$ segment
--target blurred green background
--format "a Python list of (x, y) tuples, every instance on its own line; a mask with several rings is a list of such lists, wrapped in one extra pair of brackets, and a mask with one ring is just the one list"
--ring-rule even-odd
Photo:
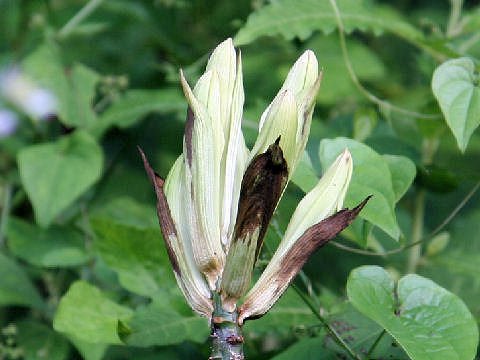
[[(431, 75), (440, 62), (463, 55), (473, 59), (478, 70), (480, 54), (480, 8), (477, 1), (337, 1), (344, 21), (349, 58), (359, 81), (372, 93), (411, 112), (437, 115), (434, 119), (409, 115), (371, 101), (354, 84), (346, 67), (333, 11), (327, 1), (303, 0), (299, 1), (115, 0), (0, 0), (0, 359), (186, 359), (208, 357), (208, 324), (194, 316), (179, 297), (157, 226), (154, 195), (135, 146), (141, 146), (160, 175), (164, 177), (181, 151), (186, 108), (177, 72), (182, 67), (191, 86), (202, 73), (210, 51), (227, 37), (232, 37), (242, 50), (245, 94), (243, 129), (248, 147), (255, 141), (259, 117), (280, 87), (291, 65), (304, 50), (312, 48), (325, 72), (314, 115), (306, 159), (278, 207), (261, 260), (268, 259), (300, 198), (323, 171), (319, 147), (322, 140), (346, 136), (367, 145), (379, 154), (404, 156), (415, 169), (406, 179), (405, 195), (396, 203), (393, 218), (401, 234), (395, 239), (379, 228), (361, 220), (335, 240), (351, 248), (379, 252), (395, 249), (433, 231), (464, 199), (480, 178), (480, 134), (474, 131), (465, 153), (460, 152), (431, 91)], [(436, 236), (426, 241), (415, 265), (416, 272), (437, 282), (463, 299), (476, 318), (480, 320), (480, 194), (475, 194)], [(411, 252), (407, 250), (388, 256), (369, 256), (328, 245), (310, 259), (298, 283), (333, 321), (358, 321), (358, 339), (376, 328), (345, 302), (345, 283), (350, 270), (362, 264), (381, 264), (397, 277), (406, 273)], [(340, 352), (296, 293), (290, 289), (270, 314), (245, 326), (246, 352), (248, 359), (289, 358), (287, 347), (305, 339), (320, 338), (312, 355), (328, 347), (322, 360)], [(128, 345), (121, 345), (122, 325), (135, 312), (135, 325), (151, 322), (152, 339), (140, 331)], [(53, 325), (61, 297), (69, 290), (75, 311), (67, 314), (68, 322)], [(392, 345), (390, 337), (381, 351), (400, 359), (407, 358), (404, 352)], [(420, 226), (412, 236), (412, 223)], [(266, 262), (260, 261), (258, 274)]]

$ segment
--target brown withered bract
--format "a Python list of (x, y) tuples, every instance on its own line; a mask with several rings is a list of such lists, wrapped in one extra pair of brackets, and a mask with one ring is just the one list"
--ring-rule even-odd
[(161, 229), (166, 245), (168, 255), (175, 273), (179, 276), (181, 276), (181, 272), (179, 267), (177, 258), (170, 243), (169, 236), (177, 236), (175, 225), (171, 215), (170, 209), (164, 192), (164, 181), (151, 167), (144, 153), (140, 147), (137, 147), (142, 157), (145, 169), (153, 185), (157, 198), (157, 212)]
[(323, 246), (336, 236), (341, 231), (351, 224), (369, 200), (371, 196), (369, 196), (360, 204), (351, 210), (347, 209), (342, 210), (306, 230), (300, 238), (299, 238), (288, 252), (280, 266), (281, 270), (277, 274), (279, 281), (287, 278), (293, 273), (298, 273), (310, 256), (319, 248)]
[(256, 246), (256, 257), (258, 257), (267, 228), (280, 197), (286, 184), (288, 177), (288, 169), (287, 164), (283, 156), (283, 152), (279, 145), (280, 137), (271, 145), (270, 145), (266, 152), (258, 155), (252, 160), (245, 173), (242, 182), (237, 216), (233, 241), (234, 242), (247, 238), (252, 239), (252, 237), (245, 235), (248, 233), (252, 234), (257, 228), (260, 228)]
[(188, 163), (188, 164), (191, 168), (192, 165), (192, 156), (193, 151), (192, 146), (192, 136), (194, 124), (195, 116), (190, 106), (189, 106), (187, 110), (187, 114), (184, 134), (185, 138), (186, 152), (186, 156)]
[[(312, 254), (319, 248), (326, 244), (345, 228), (352, 223), (371, 197), (369, 195), (363, 202), (351, 210), (347, 209), (342, 210), (307, 229), (295, 243), (285, 256), (277, 271), (269, 278), (269, 283), (276, 284), (276, 289), (274, 293), (283, 292), (286, 287), (290, 284)], [(239, 309), (239, 322), (241, 326), (245, 320), (259, 318), (242, 315), (251, 305), (246, 302), (241, 305)]]

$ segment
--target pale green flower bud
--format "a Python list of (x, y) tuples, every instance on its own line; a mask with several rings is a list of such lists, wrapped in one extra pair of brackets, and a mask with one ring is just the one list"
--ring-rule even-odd
[[(228, 312), (233, 312), (250, 285), (252, 274), (268, 225), (288, 181), (292, 176), (305, 148), (310, 129), (312, 114), (322, 74), (318, 72), (318, 63), (312, 51), (306, 51), (293, 65), (281, 89), (262, 115), (259, 126), (259, 135), (252, 151), (248, 152), (241, 129), (242, 111), (244, 100), (241, 54), (237, 56), (231, 39), (227, 39), (215, 49), (209, 59), (206, 70), (192, 90), (181, 72), (179, 77), (189, 105), (185, 129), (183, 153), (174, 164), (165, 182), (152, 170), (142, 152), (146, 170), (153, 184), (157, 197), (157, 210), (169, 257), (179, 286), (192, 309), (205, 317), (211, 318), (214, 306), (212, 298)], [(294, 214), (279, 247), (259, 280), (250, 291), (238, 311), (240, 325), (247, 318), (263, 315), (280, 297), (311, 254), (349, 224), (364, 206), (366, 201), (351, 210), (341, 210), (352, 172), (352, 159), (347, 149), (325, 173), (316, 187), (301, 201)]]
[(158, 215), (167, 250), (177, 282), (187, 301), (193, 310), (203, 316), (209, 318), (213, 311), (212, 295), (205, 279), (196, 266), (193, 256), (191, 242), (191, 233), (188, 223), (180, 220), (191, 216), (190, 196), (186, 188), (184, 160), (182, 154), (177, 160), (171, 170), (165, 182), (151, 168), (143, 152), (139, 149), (143, 159), (146, 171), (154, 187), (158, 199), (157, 208)]
[[(215, 289), (215, 284), (223, 269), (225, 258), (220, 236), (220, 199), (219, 195), (220, 181), (220, 167), (221, 155), (218, 150), (219, 146), (217, 142), (219, 127), (214, 122), (207, 109), (208, 98), (199, 93), (201, 100), (207, 100), (207, 104), (200, 102), (191, 90), (182, 74), (181, 78), (184, 91), (190, 106), (187, 116), (187, 121), (184, 140), (185, 172), (186, 189), (190, 195), (189, 205), (193, 206), (190, 218), (180, 219), (179, 221), (187, 222), (191, 229), (192, 234), (191, 239), (194, 259), (197, 266), (206, 277), (211, 289)], [(216, 87), (212, 83), (212, 88)]]
[(272, 143), (274, 143), (280, 136), (280, 146), (286, 161), (289, 172), (296, 155), (297, 111), (297, 102), (294, 94), (291, 90), (287, 89), (278, 94), (269, 107), (265, 119), (264, 123), (252, 150), (251, 154), (259, 154), (265, 152)]
[[(285, 81), (280, 90), (272, 102), (263, 113), (259, 125), (259, 135), (252, 151), (251, 157), (263, 151), (280, 135), (281, 139), (280, 145), (284, 151), (284, 155), (289, 169), (289, 179), (292, 176), (300, 160), (306, 145), (310, 129), (315, 99), (320, 86), (322, 74), (318, 72), (318, 63), (314, 54), (311, 50), (307, 50), (299, 58), (292, 67), (289, 72)], [(295, 115), (291, 112), (287, 114), (283, 114), (273, 109), (280, 102), (286, 101), (285, 96), (286, 91), (288, 94), (288, 100), (291, 105), (295, 106)]]
[(223, 308), (230, 312), (234, 310), (237, 302), (249, 288), (252, 274), (256, 260), (260, 252), (263, 240), (269, 223), (279, 199), (282, 194), (288, 178), (288, 172), (286, 162), (283, 156), (282, 150), (279, 145), (280, 139), (276, 140), (265, 152), (259, 155), (251, 162), (246, 171), (243, 178), (234, 235), (229, 250), (220, 288)]
[(245, 145), (241, 128), (241, 122), (244, 98), (241, 59), (240, 54), (237, 59), (231, 38), (227, 39), (214, 50), (207, 65), (207, 70), (201, 77), (192, 91), (181, 72), (182, 85), (190, 107), (185, 133), (184, 150), (186, 171), (185, 172), (187, 187), (191, 193), (193, 210), (189, 219), (182, 220), (189, 222), (192, 234), (191, 238), (194, 259), (197, 266), (207, 278), (211, 289), (215, 289), (217, 281), (225, 265), (225, 252), (232, 234), (240, 189), (241, 177), (246, 165), (248, 150)]
[[(313, 52), (307, 50), (297, 61), (291, 69), (284, 84), (279, 92), (262, 116), (260, 123), (260, 132), (251, 154), (251, 162), (245, 173), (242, 184), (235, 229), (227, 257), (226, 267), (223, 273), (220, 290), (224, 309), (228, 311), (234, 311), (237, 302), (245, 293), (250, 285), (251, 278), (255, 263), (261, 248), (266, 229), (299, 157), (303, 151), (306, 143), (303, 138), (305, 122), (307, 122), (307, 137), (309, 130), (314, 99), (320, 83), (318, 75), (318, 65)], [(244, 209), (248, 209), (247, 216)]]
[(279, 246), (277, 251), (281, 254), (285, 252), (308, 228), (342, 209), (343, 204), (351, 178), (353, 170), (353, 160), (349, 151), (346, 149), (337, 158), (323, 175), (315, 187), (308, 193), (304, 197), (298, 205), (290, 220), (282, 241)]

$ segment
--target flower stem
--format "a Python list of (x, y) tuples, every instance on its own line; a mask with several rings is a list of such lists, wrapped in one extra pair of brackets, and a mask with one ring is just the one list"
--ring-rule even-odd
[(212, 351), (209, 360), (219, 359), (224, 360), (244, 360), (243, 347), (244, 340), (241, 332), (241, 328), (237, 322), (238, 315), (236, 309), (232, 312), (228, 312), (223, 309), (220, 297), (217, 293), (214, 296), (214, 302), (215, 306), (211, 321), (211, 329)]

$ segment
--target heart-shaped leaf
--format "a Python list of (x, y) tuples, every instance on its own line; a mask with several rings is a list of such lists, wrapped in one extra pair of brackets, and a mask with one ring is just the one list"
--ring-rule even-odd
[(7, 305), (11, 305), (30, 306), (37, 309), (44, 310), (46, 308), (42, 298), (24, 270), (12, 259), (0, 252), (0, 306)]
[[(126, 344), (135, 346), (146, 347), (156, 345), (167, 345), (178, 344), (186, 340), (202, 343), (208, 338), (209, 332), (208, 324), (206, 319), (194, 314), (187, 306), (182, 296), (179, 291), (173, 291), (171, 294), (166, 291), (147, 305), (138, 307), (131, 319), (125, 323), (128, 330), (125, 335), (120, 334), (121, 338)], [(174, 307), (183, 308), (179, 311)]]
[(175, 281), (159, 227), (152, 229), (143, 229), (118, 223), (110, 220), (99, 218), (93, 218), (91, 224), (97, 236), (94, 244), (96, 249), (106, 264), (118, 274), (119, 282), (124, 288), (141, 295), (150, 297), (165, 288), (175, 286)]
[(347, 294), (350, 301), (357, 309), (381, 325), (403, 348), (412, 360), (468, 360), (473, 359), (476, 353), (478, 338), (478, 330), (477, 325), (472, 315), (460, 298), (430, 280), (414, 274), (408, 275), (399, 280), (396, 284), (387, 271), (377, 266), (362, 266), (352, 271), (347, 282)]
[(472, 60), (468, 58), (460, 58), (447, 61), (438, 67), (433, 74), (432, 83), (432, 89), (443, 113), (446, 121), (457, 141), (458, 146), (463, 153), (467, 146), (471, 135), (480, 123), (480, 97), (479, 76), (474, 71), (474, 64)]
[(64, 267), (80, 265), (88, 261), (90, 257), (85, 246), (85, 240), (82, 233), (70, 227), (54, 225), (48, 229), (43, 229), (19, 218), (13, 217), (9, 219), (7, 234), (8, 234), (8, 246), (11, 252), (23, 260), (36, 266), (45, 267)]
[(117, 344), (122, 344), (117, 332), (118, 325), (120, 321), (125, 321), (133, 315), (133, 311), (129, 308), (118, 304), (110, 299), (98, 288), (84, 281), (76, 281), (70, 288), (60, 301), (53, 323), (54, 330), (58, 331), (90, 343)]
[(93, 100), (95, 96), (96, 87), (101, 77), (97, 73), (83, 65), (79, 64), (73, 64), (67, 73), (66, 69), (62, 63), (62, 54), (59, 47), (51, 42), (45, 42), (35, 49), (22, 63), (22, 69), (28, 77), (40, 86), (50, 91), (55, 97), (57, 104), (57, 114), (61, 122), (70, 127), (77, 127), (91, 130), (98, 126), (98, 120), (93, 108)]
[[(377, 226), (393, 238), (398, 239), (400, 232), (397, 222), (394, 209), (396, 203), (413, 181), (414, 165), (409, 159), (402, 157), (383, 157), (365, 144), (346, 138), (337, 138), (332, 140), (328, 139), (322, 140), (319, 152), (320, 160), (324, 169), (328, 167), (338, 155), (347, 147), (353, 156), (353, 175), (345, 201), (345, 207), (353, 207), (368, 196), (374, 195), (359, 216)], [(400, 179), (393, 180), (392, 173), (402, 172), (401, 168), (397, 171), (398, 166), (405, 167), (405, 172)]]
[(102, 169), (103, 159), (102, 149), (88, 133), (77, 130), (73, 134), (66, 136), (55, 142), (34, 145), (24, 148), (18, 155), (18, 163), (21, 180), (32, 203), (36, 220), (41, 226), (46, 227), (52, 222), (57, 215), (71, 204), (100, 177)]

